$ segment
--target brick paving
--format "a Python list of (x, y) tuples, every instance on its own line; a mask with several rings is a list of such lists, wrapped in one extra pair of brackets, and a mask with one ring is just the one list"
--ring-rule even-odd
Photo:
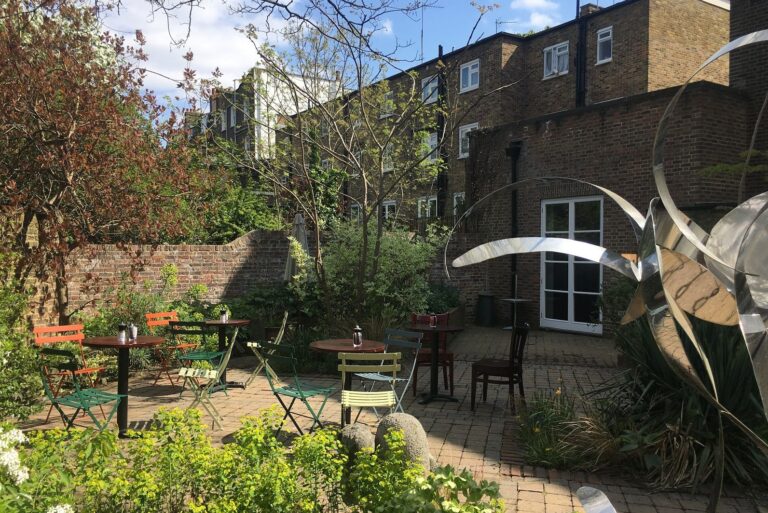
[[(470, 469), (477, 477), (498, 482), (509, 513), (570, 513), (583, 511), (574, 491), (584, 484), (595, 486), (606, 493), (620, 513), (679, 513), (704, 511), (707, 504), (706, 496), (675, 493), (652, 493), (639, 485), (609, 475), (550, 470), (523, 465), (521, 449), (516, 439), (517, 416), (513, 413), (506, 387), (490, 385), (487, 402), (483, 403), (479, 393), (476, 412), (469, 411), (470, 363), (482, 357), (505, 357), (509, 343), (509, 333), (497, 328), (472, 327), (456, 336), (449, 344), (455, 355), (455, 396), (459, 402), (437, 402), (421, 406), (409, 392), (404, 405), (406, 411), (419, 418), (427, 432), (431, 452), (439, 463)], [(564, 386), (573, 391), (589, 391), (620, 371), (616, 366), (616, 353), (610, 340), (578, 335), (538, 331), (531, 333), (527, 349), (524, 383), (527, 396)], [(238, 428), (240, 418), (276, 404), (265, 378), (261, 375), (245, 390), (235, 389), (215, 397), (214, 402), (224, 418), (223, 430), (210, 432), (214, 442), (220, 442)], [(179, 398), (179, 388), (166, 383), (152, 386), (150, 375), (131, 377), (129, 427), (139, 429), (150, 420), (154, 411), (161, 407), (187, 407), (193, 395), (188, 391)], [(768, 501), (747, 498), (736, 493), (722, 499), (718, 512), (768, 512)], [(229, 379), (244, 381), (255, 363), (255, 357), (233, 358), (228, 375)], [(335, 394), (329, 400), (321, 419), (328, 424), (338, 424), (340, 416), (339, 395)], [(307, 375), (306, 380), (325, 386), (339, 386), (338, 376)], [(376, 417), (366, 410), (357, 420), (375, 429)], [(424, 391), (429, 387), (428, 368), (420, 370), (419, 390)], [(56, 418), (42, 426), (44, 415), (29, 425), (36, 428), (61, 425)], [(298, 418), (303, 427), (308, 427), (312, 420), (307, 416)], [(286, 423), (286, 430), (294, 427)], [(293, 408), (302, 412), (300, 405)]]

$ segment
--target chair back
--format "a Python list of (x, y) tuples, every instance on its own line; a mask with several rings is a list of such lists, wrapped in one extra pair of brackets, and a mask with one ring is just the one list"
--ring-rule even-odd
[(75, 377), (75, 372), (81, 368), (80, 364), (75, 353), (68, 350), (56, 349), (48, 347), (42, 347), (38, 353), (38, 357), (39, 369), (43, 384), (44, 391), (47, 398), (53, 402), (57, 396), (52, 389), (49, 377), (49, 368), (64, 373), (71, 373), (72, 381), (76, 391), (80, 391), (78, 381)]
[(401, 366), (408, 375), (403, 377), (410, 383), (414, 371), (417, 363), (418, 354), (422, 346), (423, 333), (389, 328), (385, 330), (383, 343), (385, 344), (387, 352), (395, 351), (399, 351), (402, 355), (400, 360)]
[(286, 331), (287, 324), (289, 312), (285, 310), (282, 322), (280, 329), (273, 342), (275, 344), (280, 344), (284, 335)]
[[(339, 353), (338, 357), (341, 363), (337, 366), (341, 374), (342, 383), (346, 383), (347, 373), (375, 373), (384, 375), (391, 374), (393, 383), (401, 367), (399, 361), (401, 357), (401, 353), (394, 352), (381, 354), (375, 353)], [(343, 407), (387, 407), (394, 408), (397, 403), (397, 397), (393, 388), (385, 391), (360, 391), (342, 390), (342, 399), (341, 403)]]
[(531, 326), (527, 323), (522, 324), (514, 327), (510, 343), (509, 359), (510, 367), (514, 370), (519, 370), (521, 367), (528, 334)]
[(179, 338), (196, 337), (200, 337), (199, 341), (204, 342), (207, 336), (213, 332), (212, 328), (203, 321), (171, 321), (167, 324), (171, 338), (175, 343)]
[(146, 323), (148, 328), (152, 328), (164, 326), (168, 326), (170, 322), (177, 321), (179, 320), (177, 311), (169, 311), (167, 312), (162, 312), (146, 313), (145, 316)]
[(293, 346), (268, 342), (259, 343), (262, 356), (267, 364), (264, 368), (269, 385), (273, 392), (280, 386), (280, 382), (285, 381), (275, 372), (275, 367), (282, 370), (285, 369), (291, 373), (291, 382), (301, 391), (301, 386), (298, 378), (297, 369), (297, 361), (295, 357)]
[(83, 348), (82, 343), (85, 338), (83, 324), (74, 324), (72, 325), (48, 326), (37, 326), (33, 328), (34, 340), (34, 344), (39, 348), (48, 347), (54, 344), (67, 343), (78, 343), (80, 360), (79, 364), (83, 367), (87, 367), (87, 364)]

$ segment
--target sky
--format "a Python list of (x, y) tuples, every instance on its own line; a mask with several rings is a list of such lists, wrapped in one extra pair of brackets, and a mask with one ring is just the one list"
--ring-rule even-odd
[[(172, 42), (186, 36), (186, 18), (182, 12), (177, 19), (167, 19), (163, 13), (153, 14), (147, 0), (122, 0), (120, 10), (110, 13), (104, 20), (105, 29), (125, 36), (128, 41), (132, 41), (136, 30), (142, 30), (147, 42), (144, 50), (150, 55), (145, 67), (150, 70), (145, 85), (162, 97), (175, 97), (178, 93), (175, 84), (181, 79), (186, 63), (182, 56), (190, 50), (193, 54), (192, 68), (196, 70), (198, 78), (209, 78), (217, 67), (222, 74), (221, 83), (229, 86), (256, 62), (256, 53), (251, 42), (238, 30), (249, 23), (260, 24), (260, 19), (247, 19), (230, 13), (222, 0), (202, 0), (202, 5), (193, 13), (190, 37), (182, 48)], [(478, 0), (478, 4), (498, 6), (483, 16), (473, 35), (471, 30), (478, 17), (478, 11), (470, 5), (470, 0), (437, 0), (437, 7), (424, 10), (423, 20), (410, 20), (404, 17), (388, 19), (385, 32), (376, 37), (375, 44), (383, 49), (392, 48), (396, 43), (412, 43), (401, 51), (402, 58), (414, 60), (414, 65), (420, 62), (422, 24), (423, 28), (423, 60), (429, 60), (437, 56), (438, 45), (442, 44), (446, 52), (465, 45), (472, 34), (472, 41), (502, 31), (518, 33), (541, 29), (574, 19), (577, 0)], [(608, 6), (620, 0), (590, 0), (601, 6)]]

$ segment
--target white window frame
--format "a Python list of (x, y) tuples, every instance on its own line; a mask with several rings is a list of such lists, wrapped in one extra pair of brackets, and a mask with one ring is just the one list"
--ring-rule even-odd
[(479, 129), (479, 123), (475, 122), (470, 124), (460, 126), (458, 132), (458, 158), (461, 159), (469, 157), (470, 153), (469, 142), (468, 136), (467, 139), (467, 145), (466, 152), (463, 151), (462, 144), (463, 140), (467, 134), (475, 130)]
[[(557, 319), (552, 319), (545, 317), (546, 286), (545, 279), (546, 252), (540, 252), (540, 326), (543, 327), (598, 335), (602, 335), (602, 311), (597, 323), (588, 323)], [(583, 197), (577, 197), (541, 200), (540, 224), (542, 237), (547, 236), (545, 207), (554, 204), (569, 204), (569, 213), (568, 232), (553, 232), (567, 235), (568, 240), (574, 240), (575, 226), (575, 204), (581, 202), (600, 202), (600, 238), (599, 245), (602, 246), (605, 233), (604, 200), (602, 196), (587, 196)], [(568, 291), (557, 291), (568, 293), (568, 318), (572, 319), (574, 315), (574, 294), (602, 295), (603, 265), (599, 267), (600, 290), (597, 294), (574, 290), (574, 278), (578, 264), (574, 262), (576, 257), (569, 255), (567, 260), (558, 261), (569, 264)]]
[[(468, 92), (479, 88), (480, 84), (480, 59), (475, 59), (460, 66), (460, 93)], [(467, 70), (467, 83), (465, 83), (464, 71)], [(472, 78), (476, 76), (476, 81), (474, 84)]]
[(456, 220), (458, 216), (458, 210), (459, 204), (464, 205), (465, 197), (465, 192), (453, 192), (453, 212), (454, 220)]
[(200, 126), (201, 134), (205, 134), (207, 132), (208, 128), (209, 115), (206, 113), (201, 117), (201, 121)]
[(419, 198), (417, 204), (417, 219), (427, 219), (432, 218), (437, 216), (437, 195), (432, 195)]
[[(546, 79), (568, 74), (569, 70), (569, 41), (565, 41), (548, 47), (543, 50), (543, 62), (544, 74), (543, 79)], [(561, 71), (557, 65), (558, 58), (563, 55), (565, 56), (565, 68)], [(547, 66), (547, 54), (551, 54), (550, 58), (552, 66), (548, 71)]]
[(382, 169), (385, 173), (393, 171), (394, 167), (394, 160), (392, 154), (392, 149), (391, 145), (386, 145), (383, 151), (382, 158)]
[[(596, 36), (596, 65), (607, 63), (612, 61), (613, 53), (613, 27), (609, 26), (604, 28), (597, 31)], [(600, 57), (601, 47), (601, 43), (605, 43), (607, 41), (610, 46), (610, 57), (601, 59)]]
[(428, 152), (427, 159), (430, 161), (435, 161), (439, 158), (438, 143), (438, 136), (437, 132), (430, 132), (427, 137)]
[(227, 107), (227, 108), (229, 116), (229, 125), (231, 128), (235, 127), (236, 123), (236, 110), (233, 104)]
[(394, 91), (389, 91), (384, 94), (382, 108), (381, 112), (379, 116), (380, 119), (386, 118), (394, 115)]
[(427, 104), (435, 103), (438, 99), (439, 90), (438, 89), (438, 75), (433, 75), (422, 79), (421, 83), (422, 91), (422, 103)]
[(359, 224), (361, 221), (361, 207), (358, 203), (354, 203), (350, 205), (350, 220), (355, 222)]
[(391, 219), (394, 220), (397, 214), (397, 204), (396, 200), (386, 200), (382, 202), (383, 215), (385, 220), (390, 220), (390, 216), (389, 211), (392, 210), (392, 214)]
[(227, 130), (227, 112), (223, 109), (220, 113), (220, 122), (221, 126), (220, 128), (223, 133)]

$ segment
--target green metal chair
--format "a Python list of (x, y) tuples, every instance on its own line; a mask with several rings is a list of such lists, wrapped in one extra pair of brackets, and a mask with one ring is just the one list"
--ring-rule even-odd
[[(41, 376), (45, 393), (53, 408), (57, 410), (68, 431), (73, 426), (75, 420), (81, 412), (87, 413), (100, 432), (105, 429), (116, 412), (122, 399), (126, 396), (107, 392), (94, 388), (81, 388), (76, 374), (82, 367), (78, 362), (78, 358), (72, 351), (48, 348), (44, 348), (39, 350), (39, 359)], [(70, 373), (72, 380), (72, 392), (55, 394), (50, 385), (48, 376), (51, 369), (59, 373)], [(110, 403), (115, 403), (105, 418), (101, 423), (92, 412), (93, 407), (102, 407)], [(65, 413), (64, 407), (76, 410), (70, 416)]]
[[(341, 403), (342, 407), (342, 428), (346, 421), (344, 412), (345, 408), (359, 407), (358, 414), (355, 419), (356, 422), (363, 407), (371, 407), (376, 408), (385, 407), (389, 408), (390, 412), (395, 411), (398, 405), (398, 398), (394, 386), (397, 381), (397, 375), (401, 367), (400, 363), (401, 353), (339, 353), (338, 357), (341, 363), (337, 366), (342, 375), (342, 382), (344, 386)], [(386, 376), (390, 386), (389, 390), (381, 391), (373, 391), (369, 390), (357, 391), (350, 390), (352, 375), (362, 374), (374, 374), (378, 376)]]
[[(268, 365), (267, 361), (261, 353), (263, 349), (262, 346), (263, 343), (255, 341), (250, 341), (245, 345), (252, 350), (258, 361), (257, 365), (245, 384), (246, 389), (264, 368)], [(285, 311), (280, 329), (274, 340), (268, 342), (274, 345), (280, 345), (284, 336), (286, 329), (288, 317), (288, 311)]]
[(191, 409), (200, 405), (211, 417), (215, 426), (219, 429), (223, 429), (221, 423), (224, 419), (213, 404), (211, 398), (213, 393), (222, 390), (226, 391), (225, 387), (220, 386), (221, 377), (229, 362), (233, 348), (235, 344), (233, 339), (226, 351), (222, 352), (218, 365), (215, 369), (211, 369), (187, 367), (182, 367), (179, 371), (179, 376), (183, 378), (185, 383), (188, 383), (195, 396), (194, 400), (187, 409)]
[[(168, 325), (169, 329), (168, 333), (170, 337), (172, 345), (179, 345), (180, 341), (193, 341), (198, 344), (205, 344), (208, 336), (212, 334), (213, 329), (201, 321), (171, 321)], [(217, 368), (226, 351), (212, 351), (200, 349), (196, 349), (181, 353), (177, 353), (176, 357), (181, 363), (183, 367), (188, 368), (193, 366), (194, 362), (203, 362), (211, 367)], [(182, 382), (182, 389), (179, 394), (180, 398), (186, 389), (188, 383), (195, 378), (190, 377), (186, 377)]]
[[(290, 418), (299, 433), (304, 433), (292, 413), (292, 409), (297, 400), (304, 404), (313, 420), (309, 430), (311, 432), (317, 427), (323, 427), (320, 417), (329, 397), (334, 391), (333, 387), (325, 387), (313, 385), (302, 380), (298, 377), (296, 369), (296, 360), (293, 347), (286, 345), (278, 345), (271, 343), (262, 343), (261, 348), (266, 362), (264, 369), (270, 388), (285, 412), (281, 425), (277, 432), (281, 431), (286, 418)], [(309, 401), (315, 397), (322, 397), (322, 403), (316, 412)], [(276, 368), (291, 376), (283, 380), (276, 372)], [(288, 405), (282, 398), (287, 396), (291, 399)]]

